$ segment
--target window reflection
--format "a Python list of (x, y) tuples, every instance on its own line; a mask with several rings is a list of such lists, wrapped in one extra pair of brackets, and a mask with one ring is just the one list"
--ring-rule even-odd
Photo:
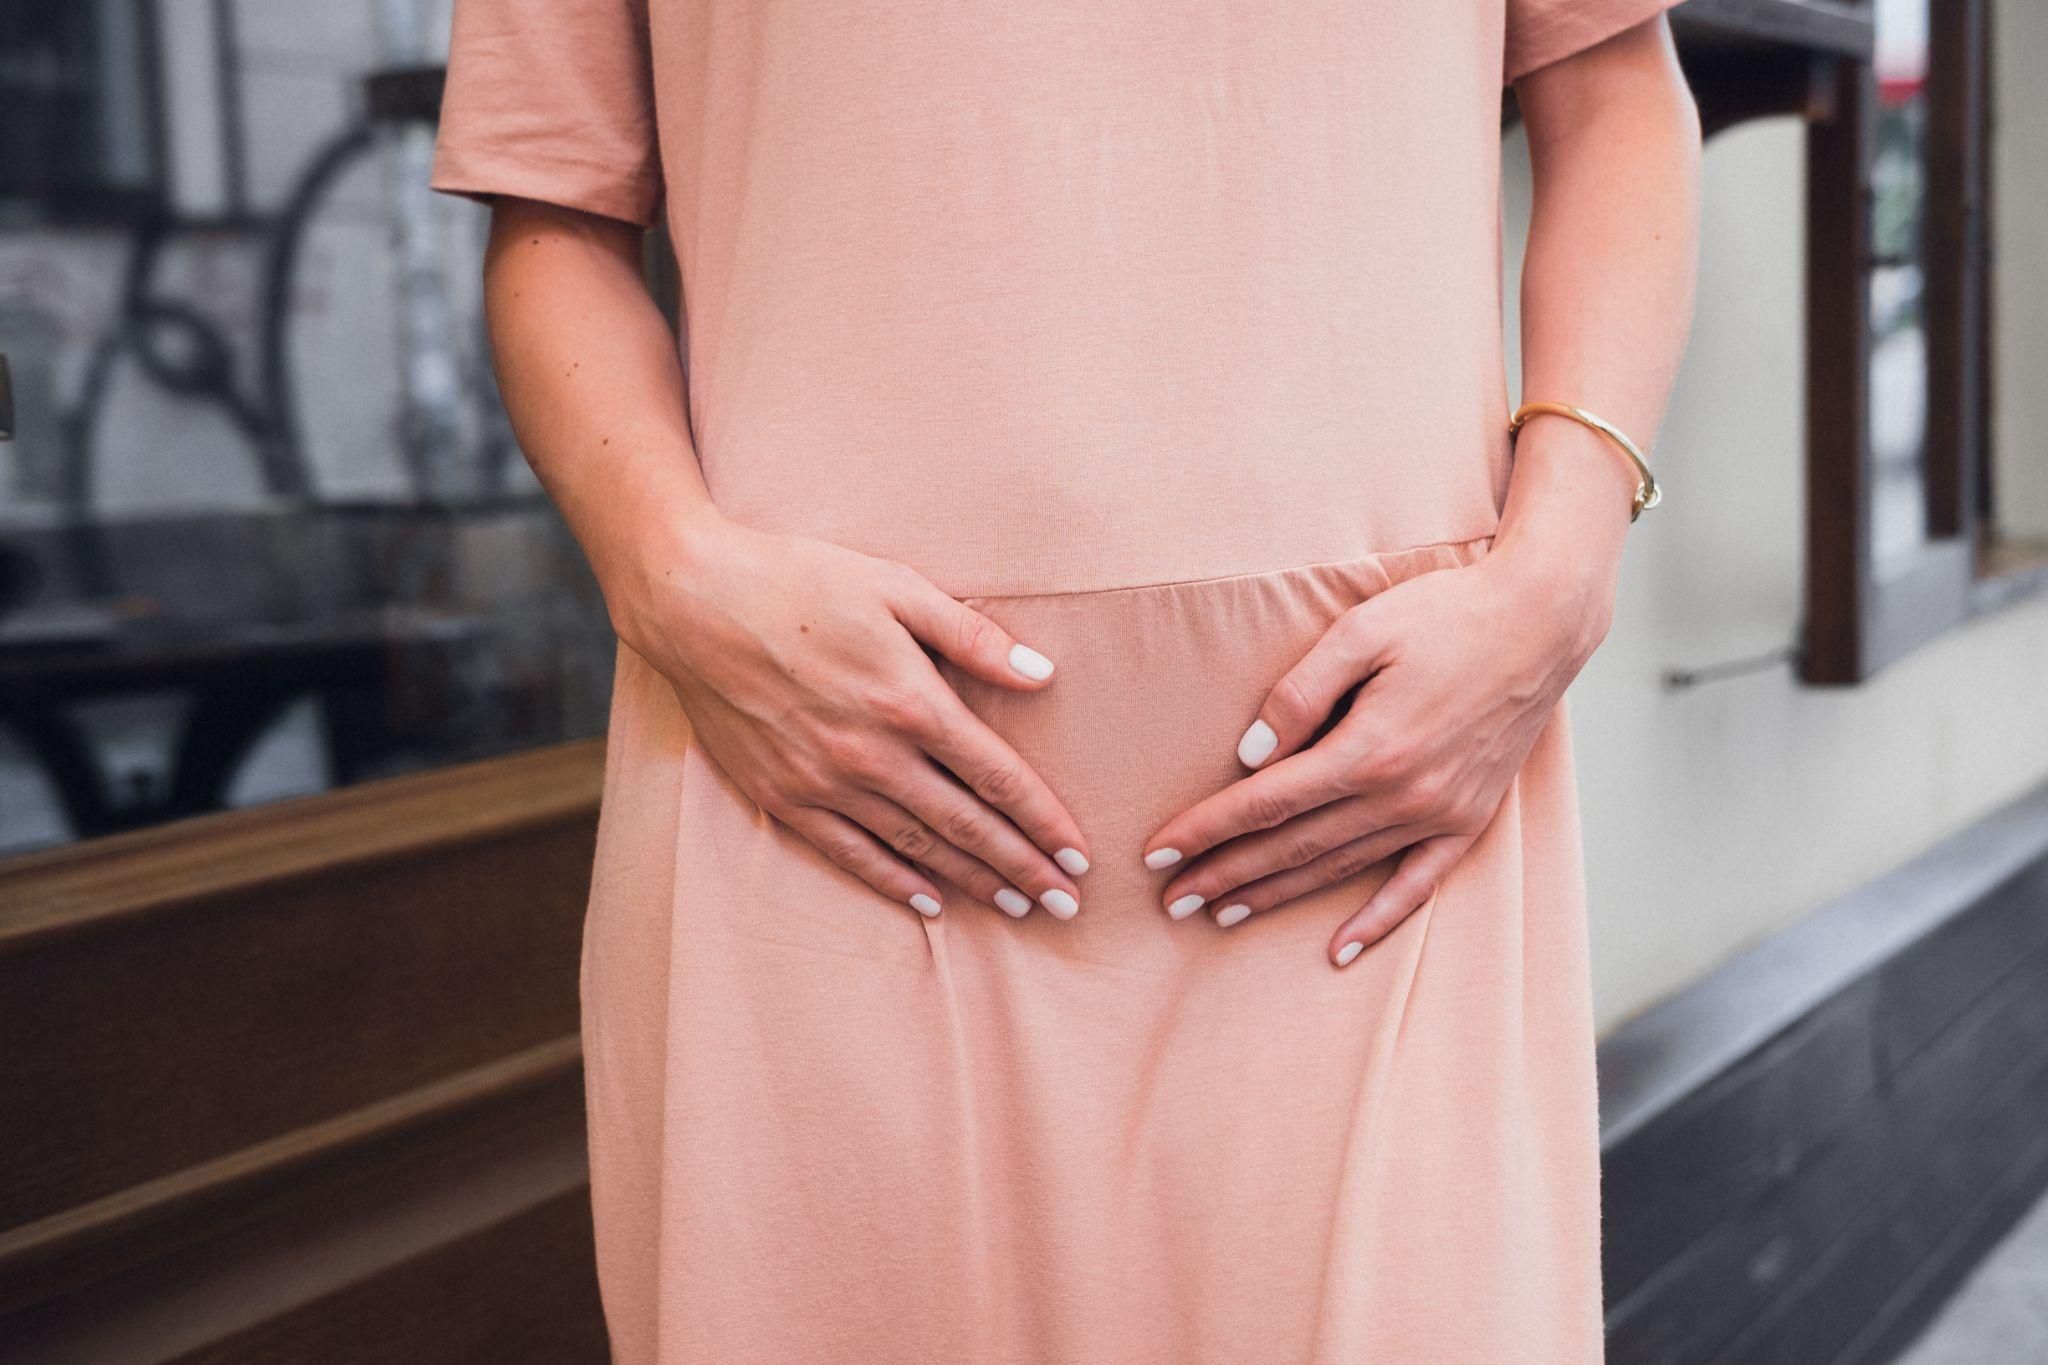
[(1928, 398), (1924, 224), (1926, 197), (1929, 47), (1927, 0), (1877, 0), (1875, 70), (1878, 92), (1873, 168), (1873, 261), (1869, 276), (1872, 341), (1870, 387), (1870, 423), (1873, 458), (1872, 554), (1877, 577), (1891, 577), (1927, 539), (1926, 459)]
[(571, 542), (518, 456), (489, 378), (478, 295), (484, 210), (424, 191), (447, 0), (249, 0), (192, 9), (219, 22), (202, 43), (137, 0), (9, 0), (0, 15), (0, 342), (12, 365), (18, 439), (0, 446), (0, 853), (599, 732), (613, 648), (601, 604)]

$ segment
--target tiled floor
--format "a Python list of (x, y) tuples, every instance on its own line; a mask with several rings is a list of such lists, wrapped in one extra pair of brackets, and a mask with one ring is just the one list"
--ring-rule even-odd
[(2048, 1360), (2048, 1199), (2036, 1206), (1978, 1268), (1921, 1337), (1899, 1357), (1895, 1365), (2037, 1365)]

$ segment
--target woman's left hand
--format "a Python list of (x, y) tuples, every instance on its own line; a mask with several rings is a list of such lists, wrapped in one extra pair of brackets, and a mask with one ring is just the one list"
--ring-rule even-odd
[[(1333, 962), (1342, 967), (1426, 903), (1439, 882), (1486, 828), (1563, 692), (1605, 635), (1611, 615), (1615, 574), (1605, 560), (1524, 557), (1497, 540), (1488, 554), (1468, 565), (1427, 572), (1388, 588), (1345, 612), (1270, 693), (1239, 747), (1239, 759), (1256, 771), (1173, 818), (1147, 843), (1147, 867), (1180, 866), (1164, 889), (1163, 902), (1177, 919), (1205, 907), (1225, 927), (1347, 878), (1404, 849), (1395, 871), (1337, 931), (1328, 947)], [(1319, 739), (1316, 733), (1355, 687), (1349, 711)]]

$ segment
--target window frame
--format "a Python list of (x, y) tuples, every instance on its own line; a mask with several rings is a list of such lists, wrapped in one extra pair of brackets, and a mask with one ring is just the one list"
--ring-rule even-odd
[(1993, 351), (1990, 324), (1994, 282), (1991, 230), (1991, 0), (1942, 0), (1929, 6), (1927, 193), (1924, 233), (1927, 332), (1926, 539), (1881, 579), (1872, 558), (1875, 470), (1870, 416), (1871, 308), (1876, 77), (1870, 56), (1828, 58), (1816, 81), (1823, 108), (1807, 125), (1807, 359), (1806, 579), (1799, 677), (1810, 685), (1852, 685), (1975, 616), (2048, 589), (2048, 562), (1999, 563), (1989, 475)]
[[(168, 207), (171, 189), (169, 145), (166, 130), (166, 98), (160, 18), (156, 5), (127, 0), (135, 42), (131, 93), (140, 125), (134, 130), (140, 139), (146, 164), (138, 180), (125, 184), (106, 179), (67, 183), (61, 179), (0, 190), (0, 221), (9, 226), (118, 226), (162, 217)], [(98, 31), (98, 14), (80, 19), (95, 35), (96, 44), (107, 41)], [(95, 87), (95, 111), (106, 97)]]

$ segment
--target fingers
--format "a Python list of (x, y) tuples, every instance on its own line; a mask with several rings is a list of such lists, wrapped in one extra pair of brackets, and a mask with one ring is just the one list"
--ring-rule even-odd
[(914, 909), (926, 917), (937, 916), (943, 907), (937, 888), (927, 878), (895, 856), (868, 831), (840, 814), (812, 807), (799, 807), (782, 812), (783, 821), (836, 865), (860, 879), (880, 893)]
[(939, 875), (980, 901), (1003, 911), (1013, 918), (1023, 918), (1031, 909), (1034, 901), (1007, 878), (937, 833), (927, 821), (885, 797), (863, 792), (848, 801), (846, 814), (903, 858)]
[(1077, 877), (1088, 870), (1087, 846), (1076, 820), (1032, 766), (949, 689), (939, 702), (933, 724), (919, 737), (927, 753), (983, 802), (1009, 819), (1027, 840), (1052, 858), (1060, 871)]
[(1033, 690), (1048, 683), (1055, 667), (1044, 655), (1018, 642), (992, 620), (946, 594), (912, 570), (904, 568), (901, 591), (891, 600), (898, 619), (915, 638), (977, 679), (1015, 690)]
[[(876, 688), (863, 720), (828, 732), (816, 746), (827, 760), (798, 773), (797, 803), (838, 813), (904, 861), (921, 866), (1017, 917), (1039, 904), (1061, 920), (1079, 911), (1078, 877), (1090, 866), (1084, 840), (1073, 817), (1031, 766), (970, 709), (925, 658), (905, 649), (904, 654), (916, 663), (916, 675)], [(906, 633), (974, 677), (1026, 691), (1041, 686), (1051, 675), (1051, 663), (1014, 640), (991, 620), (941, 592), (913, 571), (898, 565), (889, 604)]]
[[(1047, 880), (1043, 875), (1008, 878), (939, 834), (928, 821), (883, 796), (863, 792), (847, 799), (845, 812), (807, 806), (788, 809), (780, 818), (833, 862), (883, 894), (908, 905), (929, 918), (943, 910), (941, 893), (916, 865), (927, 867), (977, 898), (1019, 919), (1031, 910), (1033, 901), (1016, 886)], [(1038, 899), (1061, 918), (1069, 918), (1079, 908), (1071, 884), (1054, 872)], [(1050, 865), (1013, 829), (1008, 834), (1014, 845), (1004, 850), (1004, 861), (1035, 860), (1047, 870)], [(953, 787), (967, 811), (974, 808), (972, 797), (935, 771), (931, 780), (936, 787)], [(1002, 822), (986, 810), (975, 821)]]
[(1342, 761), (1332, 750), (1319, 745), (1266, 767), (1210, 796), (1168, 822), (1149, 841), (1143, 862), (1156, 871), (1193, 859), (1234, 838), (1260, 830), (1270, 829), (1311, 810), (1354, 794)]
[(1220, 927), (1229, 928), (1257, 914), (1272, 911), (1304, 896), (1350, 878), (1426, 836), (1418, 826), (1393, 826), (1341, 845), (1304, 864), (1225, 891), (1207, 903), (1212, 917)]
[[(1009, 876), (1022, 877), (1036, 897), (1053, 896), (1047, 907), (1064, 918), (1072, 915), (1076, 888), (1063, 877), (1083, 874), (1089, 866), (1085, 842), (1074, 819), (1034, 769), (969, 708), (950, 687), (942, 687), (912, 738), (986, 806), (1001, 814), (1056, 863), (1048, 879), (1034, 866), (992, 862)], [(1027, 691), (1046, 684), (1054, 667), (1043, 655), (1016, 641), (992, 620), (946, 594), (906, 567), (893, 605), (900, 621), (916, 639), (979, 680)], [(985, 823), (975, 821), (975, 838), (995, 838)], [(969, 822), (967, 811), (949, 809), (949, 818)], [(1000, 839), (1001, 851), (1016, 847), (1007, 836)], [(972, 846), (967, 850), (978, 855), (992, 851)]]
[[(1269, 693), (1258, 716), (1239, 741), (1238, 757), (1254, 774), (1201, 801), (1155, 833), (1144, 856), (1145, 866), (1157, 871), (1190, 860), (1231, 839), (1276, 826), (1316, 807), (1355, 794), (1359, 786), (1352, 768), (1355, 759), (1340, 745), (1321, 743), (1305, 748), (1348, 692), (1386, 663), (1390, 638), (1380, 627), (1374, 597), (1342, 614), (1310, 650)], [(1346, 733), (1341, 724), (1332, 734)]]
[[(1079, 909), (1078, 887), (1024, 834), (976, 794), (934, 766), (926, 765), (922, 774), (909, 774), (889, 792), (891, 798), (928, 827), (940, 840), (999, 873), (1008, 888), (1020, 889), (1060, 919), (1071, 919)], [(1000, 907), (1015, 914), (1015, 889), (1009, 896), (991, 895)]]
[(1162, 889), (1162, 901), (1174, 918), (1184, 918), (1206, 904), (1220, 904), (1225, 893), (1306, 864), (1392, 824), (1369, 797), (1351, 797), (1337, 800), (1286, 822), (1278, 828), (1259, 831), (1227, 842), (1178, 872)]
[(1419, 841), (1403, 856), (1394, 874), (1375, 891), (1364, 906), (1341, 926), (1330, 943), (1331, 961), (1340, 968), (1347, 965), (1422, 907), (1477, 838), (1470, 835), (1446, 835)]
[(1350, 689), (1366, 679), (1384, 660), (1387, 637), (1379, 628), (1380, 613), (1374, 608), (1375, 599), (1369, 599), (1341, 615), (1301, 660), (1271, 689), (1257, 716), (1238, 743), (1238, 758), (1246, 767), (1256, 769), (1301, 750)]

